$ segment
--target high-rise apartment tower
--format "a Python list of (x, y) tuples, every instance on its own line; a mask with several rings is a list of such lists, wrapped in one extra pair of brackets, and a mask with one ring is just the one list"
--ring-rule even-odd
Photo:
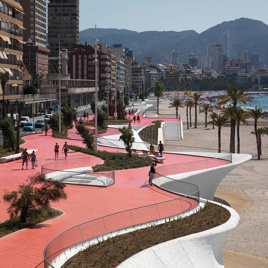
[(52, 54), (57, 55), (59, 50), (59, 41), (61, 49), (66, 49), (70, 50), (79, 43), (79, 0), (51, 0), (48, 4), (48, 42), (50, 46), (50, 50)]
[(47, 25), (46, 20), (46, 10), (47, 12), (46, 0), (20, 0), (20, 4), (21, 4), (23, 8), (25, 13), (24, 20), (24, 24), (25, 30), (23, 36), (24, 41), (26, 42), (30, 39), (35, 46), (46, 47), (46, 29)]

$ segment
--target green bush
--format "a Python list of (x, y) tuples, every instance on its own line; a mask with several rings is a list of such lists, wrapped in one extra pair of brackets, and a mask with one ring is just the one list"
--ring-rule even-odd
[(68, 127), (70, 127), (77, 116), (77, 111), (73, 108), (67, 107), (69, 106), (65, 106), (62, 108), (63, 120), (63, 124)]
[(15, 133), (12, 121), (10, 118), (5, 118), (5, 119), (0, 121), (0, 128), (2, 128), (3, 138), (3, 148), (6, 149), (13, 151), (14, 151), (15, 141)]
[(84, 124), (77, 124), (76, 128), (78, 132), (81, 136), (83, 138), (83, 142), (87, 147), (88, 149), (93, 150), (94, 146), (94, 137), (85, 126)]

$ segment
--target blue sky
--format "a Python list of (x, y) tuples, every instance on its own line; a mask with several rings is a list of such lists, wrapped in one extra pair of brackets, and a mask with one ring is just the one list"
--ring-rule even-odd
[(259, 20), (268, 24), (268, 17), (267, 13), (268, 7), (268, 0), (178, 0), (80, 0), (80, 31), (89, 28), (94, 28), (96, 23), (98, 28), (113, 28), (133, 30), (139, 32), (151, 30), (162, 31), (173, 31), (194, 30), (199, 33), (207, 29), (224, 21), (234, 20), (243, 17)]

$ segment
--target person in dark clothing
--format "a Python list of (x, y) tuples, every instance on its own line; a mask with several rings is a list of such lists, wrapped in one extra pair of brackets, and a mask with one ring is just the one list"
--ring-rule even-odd
[(150, 165), (149, 178), (149, 185), (152, 186), (152, 180), (154, 179), (155, 173), (156, 172), (155, 169), (156, 163), (152, 163), (151, 167)]

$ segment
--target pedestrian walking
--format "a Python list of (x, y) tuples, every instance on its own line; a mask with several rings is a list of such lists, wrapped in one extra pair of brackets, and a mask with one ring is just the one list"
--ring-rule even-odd
[(75, 127), (77, 125), (77, 121), (78, 121), (77, 117), (75, 117), (74, 121), (75, 123)]
[(137, 118), (137, 123), (140, 123), (140, 115), (138, 113)]
[(152, 163), (151, 167), (150, 165), (149, 178), (149, 185), (152, 186), (152, 180), (153, 180), (155, 176), (155, 171), (156, 173), (155, 169), (156, 163)]
[(32, 165), (32, 169), (35, 169), (35, 165), (36, 167), (37, 165), (36, 161), (37, 163), (37, 158), (35, 152), (36, 151), (33, 151), (30, 156), (31, 163)]
[(136, 116), (134, 114), (133, 118), (134, 124), (136, 121)]
[(55, 160), (58, 159), (59, 150), (59, 146), (58, 143), (56, 143), (54, 148), (55, 156)]
[(45, 130), (45, 136), (47, 136), (48, 128), (47, 124), (46, 123)]
[(158, 149), (161, 157), (162, 157), (162, 153), (164, 149), (164, 146), (162, 142), (160, 141), (158, 145)]
[(83, 116), (85, 121), (86, 116), (86, 112), (84, 111)]
[(154, 151), (154, 146), (151, 142), (150, 149), (150, 154), (153, 155), (155, 150)]
[(65, 161), (67, 158), (67, 153), (69, 149), (69, 147), (66, 141), (65, 144), (63, 146), (62, 151), (64, 151), (65, 157)]
[(29, 155), (26, 148), (25, 148), (21, 155), (22, 159), (22, 171), (24, 168), (24, 163), (26, 163), (26, 169), (28, 169), (28, 161)]

